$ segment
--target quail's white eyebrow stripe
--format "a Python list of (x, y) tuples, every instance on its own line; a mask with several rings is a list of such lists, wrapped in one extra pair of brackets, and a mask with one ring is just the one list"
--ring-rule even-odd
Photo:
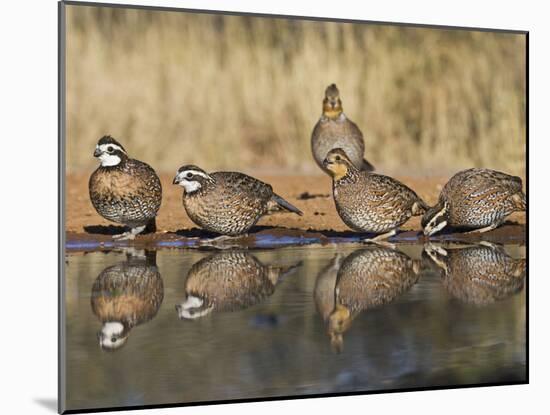
[(205, 178), (209, 178), (208, 177), (205, 173), (199, 171), (193, 170), (186, 170), (178, 174), (178, 176), (184, 176), (188, 173), (192, 173), (193, 175), (197, 175)]
[(125, 153), (125, 151), (119, 146), (115, 144), (103, 144), (99, 146), (96, 146), (97, 149), (98, 147), (101, 151), (106, 152), (108, 147), (113, 147), (111, 148), (119, 150)]
[(439, 212), (435, 214), (433, 218), (429, 221), (428, 225), (432, 225), (435, 220), (441, 216), (446, 213), (447, 209), (447, 208), (445, 205)]

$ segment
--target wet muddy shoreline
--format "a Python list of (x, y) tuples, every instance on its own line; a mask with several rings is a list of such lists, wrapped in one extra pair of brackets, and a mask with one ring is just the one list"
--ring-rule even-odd
[[(132, 245), (136, 247), (152, 249), (171, 248), (217, 249), (208, 242), (218, 235), (203, 231), (189, 220), (182, 205), (182, 189), (171, 184), (173, 177), (168, 174), (160, 174), (163, 190), (163, 202), (157, 218), (157, 233), (140, 235), (133, 241), (114, 241), (112, 236), (123, 232), (125, 228), (107, 221), (98, 215), (91, 204), (88, 194), (88, 174), (68, 174), (66, 184), (66, 232), (65, 245), (67, 252), (103, 250)], [(314, 244), (323, 245), (346, 243), (358, 243), (372, 235), (353, 232), (346, 227), (337, 214), (331, 195), (331, 182), (327, 175), (257, 175), (257, 177), (271, 184), (275, 191), (304, 212), (304, 216), (289, 214), (276, 214), (262, 218), (258, 224), (248, 235), (224, 242), (220, 248), (237, 247), (248, 249), (267, 249)], [(510, 216), (505, 224), (495, 230), (482, 234), (467, 234), (450, 230), (430, 237), (430, 241), (457, 242), (471, 243), (482, 240), (503, 244), (526, 244), (526, 214), (517, 213)], [(400, 176), (396, 177), (412, 188), (430, 205), (435, 203), (442, 187), (449, 177), (442, 176), (417, 177)], [(392, 244), (423, 244), (429, 240), (420, 231), (420, 217), (414, 217), (402, 226), (400, 232), (389, 240)]]
[[(261, 227), (254, 228), (248, 235), (218, 242), (214, 239), (216, 235), (205, 232), (197, 228), (175, 232), (167, 232), (142, 235), (133, 241), (117, 241), (112, 239), (111, 231), (119, 229), (115, 227), (106, 227), (103, 234), (86, 234), (67, 232), (65, 244), (66, 252), (108, 250), (119, 247), (131, 246), (144, 249), (178, 248), (199, 249), (226, 249), (231, 248), (254, 249), (272, 249), (290, 246), (364, 243), (361, 241), (373, 235), (347, 231), (341, 232), (330, 230), (323, 231), (311, 230), (307, 231), (296, 229)], [(469, 234), (458, 232), (443, 233), (427, 238), (419, 231), (403, 231), (388, 240), (393, 244), (423, 244), (429, 242), (454, 243), (472, 243), (483, 241), (501, 244), (511, 244), (526, 245), (526, 230), (524, 225), (508, 222), (497, 229), (484, 234), (474, 233)]]

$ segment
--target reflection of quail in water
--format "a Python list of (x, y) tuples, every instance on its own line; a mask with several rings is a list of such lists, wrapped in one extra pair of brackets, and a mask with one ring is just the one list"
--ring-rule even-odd
[(443, 272), (443, 284), (450, 294), (462, 301), (479, 305), (488, 304), (506, 298), (522, 289), (526, 273), (526, 259), (514, 259), (507, 254), (502, 247), (485, 242), (474, 246), (446, 249), (433, 244), (426, 245), (424, 252)]
[(437, 205), (427, 211), (422, 220), (425, 235), (432, 235), (447, 226), (474, 229), (478, 232), (484, 232), (489, 231), (499, 226), (507, 216), (516, 211), (524, 211), (526, 207), (526, 199), (522, 189), (522, 182), (521, 178), (513, 176), (493, 170), (477, 168), (473, 168), (456, 173), (442, 189)]
[(412, 287), (418, 281), (422, 261), (414, 260), (400, 251), (381, 247), (357, 250), (348, 256), (343, 262), (338, 273), (335, 291), (335, 306), (328, 320), (328, 331), (331, 338), (331, 345), (335, 351), (340, 352), (343, 348), (343, 335), (349, 328), (353, 319), (364, 309), (370, 309), (391, 302), (397, 297)]
[(331, 84), (326, 88), (325, 95), (323, 102), (323, 113), (320, 119), (315, 126), (311, 138), (311, 145), (314, 158), (317, 163), (325, 172), (329, 173), (323, 163), (323, 161), (330, 150), (336, 148), (341, 148), (345, 150), (353, 164), (360, 170), (372, 171), (374, 168), (369, 162), (363, 159), (365, 147), (362, 133), (355, 123), (348, 119), (343, 112), (342, 103), (339, 95), (339, 91), (335, 84)]
[(94, 207), (100, 215), (111, 221), (129, 226), (132, 230), (114, 237), (122, 239), (133, 239), (149, 225), (155, 231), (155, 218), (161, 205), (162, 191), (160, 180), (154, 170), (144, 162), (129, 158), (123, 146), (110, 136), (105, 136), (99, 140), (93, 156), (100, 158), (101, 163), (91, 176), (89, 182), (89, 192), (91, 201)]
[(418, 196), (415, 192), (400, 182), (388, 176), (357, 170), (351, 162), (346, 153), (341, 149), (335, 149), (330, 151), (325, 160), (324, 164), (330, 172), (333, 178), (333, 195), (337, 210), (344, 223), (354, 230), (382, 234), (371, 240), (374, 241), (383, 239), (395, 234), (398, 227), (404, 223), (412, 216), (423, 214), (428, 207)]
[(302, 212), (275, 193), (270, 185), (252, 177), (238, 172), (216, 172), (209, 174), (195, 165), (187, 165), (180, 168), (172, 183), (178, 184), (184, 188), (183, 199), (183, 204), (190, 219), (199, 226), (207, 230), (225, 235), (234, 236), (246, 233), (263, 215), (280, 211), (292, 212), (302, 216)]
[(260, 302), (265, 298), (273, 294), (276, 285), (281, 278), (291, 273), (300, 264), (287, 267), (278, 267), (263, 264), (252, 255), (244, 252), (224, 252), (211, 255), (195, 263), (188, 272), (185, 286), (186, 298), (184, 302), (175, 306), (180, 319), (194, 319), (202, 317), (214, 311), (233, 311), (249, 307)]
[(93, 285), (91, 302), (92, 310), (102, 323), (102, 330), (98, 333), (99, 345), (106, 350), (116, 350), (125, 344), (132, 328), (150, 320), (155, 316), (162, 302), (164, 293), (162, 279), (156, 265), (156, 251), (148, 252), (132, 250), (129, 254), (127, 261), (108, 267), (100, 273)]
[(341, 254), (336, 254), (331, 260), (328, 265), (321, 270), (317, 276), (314, 289), (314, 299), (317, 309), (326, 323), (330, 314), (334, 310), (335, 304), (335, 290), (337, 275), (343, 260), (346, 257)]

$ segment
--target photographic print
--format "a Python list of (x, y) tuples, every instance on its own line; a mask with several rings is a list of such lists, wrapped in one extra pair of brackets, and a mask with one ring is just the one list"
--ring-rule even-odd
[(300, 17), (68, 2), (59, 2), (61, 203), (60, 264), (60, 367), (59, 412), (73, 412), (235, 402), (527, 383), (527, 74), (528, 32), (354, 21)]

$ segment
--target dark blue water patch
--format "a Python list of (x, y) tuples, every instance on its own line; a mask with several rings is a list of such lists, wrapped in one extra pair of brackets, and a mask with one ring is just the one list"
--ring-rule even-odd
[(159, 247), (176, 248), (181, 248), (199, 246), (199, 245), (196, 240), (169, 240), (167, 241), (158, 241), (155, 245)]
[(312, 244), (321, 242), (321, 238), (317, 237), (297, 236), (299, 237), (291, 236), (277, 236), (265, 234), (263, 235), (257, 235), (255, 238), (255, 242), (252, 246), (260, 248), (276, 247), (292, 245), (301, 245)]
[(105, 241), (93, 241), (87, 240), (83, 241), (77, 240), (68, 240), (65, 245), (66, 249), (69, 250), (79, 251), (82, 250), (93, 250), (98, 249), (119, 247), (128, 246), (128, 241), (123, 242)]

